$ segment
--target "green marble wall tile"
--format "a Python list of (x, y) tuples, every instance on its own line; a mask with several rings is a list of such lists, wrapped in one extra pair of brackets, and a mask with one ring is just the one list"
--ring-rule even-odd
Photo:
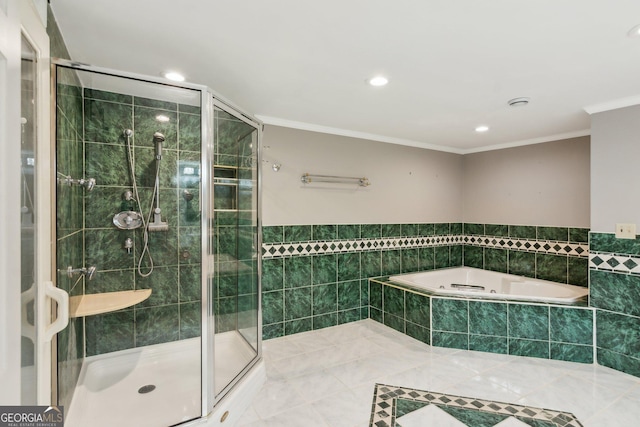
[(134, 327), (135, 323), (134, 310), (122, 310), (116, 312), (91, 316), (85, 318), (86, 326), (86, 356), (92, 356), (135, 347)]
[(312, 267), (311, 262), (312, 258), (309, 256), (304, 256), (302, 257), (298, 257), (286, 258), (284, 262), (284, 283), (286, 288), (293, 288), (309, 286), (312, 284)]
[(178, 111), (185, 113), (199, 115), (201, 114), (201, 110), (200, 103), (197, 104), (199, 105), (194, 105), (178, 104)]
[(312, 291), (312, 311), (313, 315), (326, 314), (332, 312), (337, 312), (338, 308), (337, 301), (337, 283), (330, 283), (332, 284), (314, 285)]
[(178, 231), (179, 241), (179, 246), (178, 251), (180, 265), (200, 265), (202, 261), (201, 231), (201, 227), (180, 227)]
[(179, 288), (179, 271), (178, 267), (160, 267), (156, 266), (150, 276), (146, 277), (136, 277), (136, 290), (147, 289), (152, 289), (151, 296), (136, 307), (150, 307), (170, 304), (174, 304), (178, 302)]
[(589, 243), (589, 228), (569, 228), (569, 241), (577, 243)]
[(127, 104), (131, 105), (133, 102), (133, 96), (129, 95), (94, 89), (88, 88), (84, 88), (84, 97), (98, 100), (109, 101), (116, 103)]
[(432, 343), (431, 345), (439, 347), (454, 348), (467, 350), (469, 346), (469, 335), (464, 333), (454, 333), (437, 331), (433, 330), (432, 333)]
[(382, 251), (382, 275), (386, 276), (401, 273), (401, 250), (390, 250), (386, 251)]
[(503, 303), (493, 303), (489, 302), (469, 301), (469, 331), (471, 334), (500, 336), (507, 337), (507, 304)]
[(312, 321), (312, 326), (313, 330), (315, 330), (338, 325), (338, 315), (336, 311), (331, 313), (323, 314), (324, 315), (313, 316)]
[(637, 235), (635, 239), (617, 239), (613, 233), (590, 233), (590, 250), (593, 252), (605, 252), (621, 254), (640, 255), (640, 239)]
[(132, 269), (124, 270), (102, 271), (94, 275), (94, 276), (90, 283), (90, 286), (86, 286), (85, 294), (101, 293), (134, 290), (135, 288), (135, 276), (136, 272)]
[(403, 290), (389, 286), (383, 286), (383, 306), (384, 312), (403, 318), (405, 318), (405, 304), (404, 297), (405, 293)]
[(337, 281), (337, 269), (338, 255), (320, 255), (311, 257), (312, 259), (312, 279), (313, 284), (334, 283)]
[(177, 109), (177, 103), (171, 102), (155, 99), (140, 97), (134, 97), (134, 104), (139, 106), (157, 109), (160, 109), (176, 111)]
[(540, 240), (565, 241), (569, 241), (569, 229), (565, 227), (548, 227), (542, 226), (537, 228), (537, 239)]
[[(92, 99), (85, 99), (84, 106), (84, 121), (85, 131), (84, 133), (85, 141), (92, 142), (97, 142), (124, 145), (123, 133), (125, 129), (134, 129), (133, 122), (133, 107), (130, 105), (110, 102)], [(135, 135), (137, 138), (137, 131)]]
[(280, 243), (284, 242), (284, 230), (283, 226), (263, 226), (262, 231), (263, 243)]
[(564, 307), (556, 307), (552, 306), (550, 309), (550, 340), (558, 342), (580, 344), (593, 346), (593, 310)]
[(280, 323), (284, 321), (284, 291), (275, 291), (273, 292), (263, 292), (262, 297), (262, 308), (263, 324), (267, 325), (275, 323)]
[(496, 236), (500, 237), (505, 236), (505, 237), (509, 235), (509, 226), (507, 225), (495, 224), (486, 224), (485, 227), (485, 231), (486, 235), (491, 236)]
[(401, 227), (401, 235), (407, 237), (412, 237), (419, 236), (420, 234), (419, 228), (419, 224), (402, 224)]
[(449, 235), (451, 230), (450, 229), (450, 223), (435, 223), (434, 226), (435, 235)]
[(517, 238), (522, 239), (536, 239), (536, 226), (513, 225), (509, 225), (509, 237)]
[(507, 337), (501, 336), (491, 336), (485, 335), (469, 334), (469, 350), (480, 351), (501, 354), (508, 354), (508, 341)]
[(485, 235), (485, 228), (484, 224), (472, 223), (465, 223), (464, 222), (463, 227), (464, 234), (469, 235)]
[(278, 324), (263, 325), (262, 330), (263, 341), (264, 340), (281, 337), (285, 335), (284, 327), (284, 323), (276, 323)]
[(430, 335), (431, 331), (427, 328), (407, 321), (405, 324), (406, 334), (411, 337), (420, 341), (426, 344), (430, 344), (431, 342)]
[(429, 270), (433, 270), (435, 267), (435, 249), (432, 247), (428, 247), (426, 248), (419, 248), (419, 253), (420, 271)]
[(85, 143), (85, 154), (86, 158), (85, 162), (86, 174), (87, 177), (94, 177), (99, 185), (104, 186), (120, 186), (131, 187), (130, 173), (127, 167), (128, 160), (126, 147), (122, 145)]
[(370, 305), (374, 308), (378, 310), (382, 310), (383, 306), (383, 285), (377, 282), (371, 281), (369, 282), (370, 300)]
[(337, 283), (338, 301), (338, 310), (349, 310), (358, 308), (361, 306), (360, 283), (359, 279), (354, 281), (342, 282)]
[(549, 306), (526, 305), (513, 303), (508, 303), (508, 317), (509, 337), (549, 341)]
[(536, 257), (536, 253), (523, 252), (511, 250), (509, 252), (509, 266), (508, 273), (523, 276), (535, 278)]
[(114, 229), (89, 229), (85, 230), (85, 253), (86, 265), (95, 265), (100, 270), (108, 270), (129, 269), (134, 268), (135, 264), (134, 256), (126, 252), (122, 247), (126, 238), (130, 236), (130, 231)]
[[(306, 287), (302, 288), (286, 289), (284, 293), (285, 321), (307, 317), (311, 315), (312, 311), (312, 292), (311, 287)], [(285, 324), (285, 326), (285, 332), (287, 329)], [(286, 332), (287, 336), (290, 333)]]
[(379, 224), (362, 224), (360, 228), (361, 228), (361, 237), (367, 239), (382, 238), (382, 229), (381, 231), (382, 226)]
[(463, 253), (464, 249), (463, 245), (454, 245), (450, 246), (450, 267), (455, 267), (462, 266), (464, 265), (463, 258)]
[(464, 266), (478, 268), (482, 269), (484, 266), (484, 249), (481, 247), (465, 245), (464, 248), (463, 262)]
[(274, 259), (264, 259), (262, 262), (262, 288), (263, 292), (279, 290), (284, 288), (284, 259), (280, 258), (276, 258)]
[(450, 253), (450, 246), (439, 246), (434, 248), (435, 266), (436, 269), (442, 268), (446, 268), (451, 266)]
[(381, 251), (369, 251), (361, 253), (361, 259), (362, 277), (377, 277), (382, 275), (382, 260)]
[(337, 255), (337, 280), (341, 282), (344, 281), (355, 280), (360, 279), (360, 253), (343, 253)]
[(350, 310), (338, 311), (337, 315), (338, 317), (338, 324), (343, 324), (365, 319), (369, 317), (367, 312), (365, 317), (361, 317), (360, 309), (352, 309)]
[(337, 239), (337, 225), (312, 225), (312, 240), (333, 240)]
[(579, 286), (588, 287), (588, 259), (584, 258), (568, 257), (568, 283)]
[(201, 116), (198, 114), (188, 114), (181, 112), (178, 116), (179, 123), (178, 124), (178, 137), (179, 143), (178, 148), (181, 150), (194, 151), (201, 152)]
[(610, 312), (602, 310), (597, 310), (596, 317), (596, 330), (597, 346), (614, 352), (633, 357), (640, 358), (640, 318)]
[(402, 333), (405, 333), (405, 322), (403, 318), (388, 313), (384, 313), (384, 319), (383, 321), (385, 325), (393, 329)]
[(509, 338), (509, 355), (532, 357), (549, 359), (549, 341), (542, 341), (523, 339), (517, 339)]
[(377, 322), (382, 323), (383, 323), (383, 313), (381, 310), (371, 307), (370, 308), (370, 313), (369, 315), (371, 319)]
[(419, 224), (419, 235), (422, 236), (431, 236), (435, 235), (435, 224), (431, 223), (426, 223), (422, 224)]
[(357, 239), (360, 238), (360, 224), (354, 225), (353, 224), (343, 225), (342, 224), (337, 226), (338, 239), (345, 240)]
[(464, 300), (432, 298), (432, 329), (439, 331), (459, 332), (468, 333), (468, 302)]
[(179, 339), (187, 339), (201, 336), (201, 304), (198, 302), (191, 302), (189, 303), (181, 303), (179, 306), (180, 316)]
[(202, 291), (201, 274), (202, 270), (200, 265), (183, 265), (179, 267), (179, 302), (184, 303), (198, 301), (201, 299)]
[(508, 271), (508, 251), (504, 249), (485, 248), (484, 252), (485, 260), (485, 264), (484, 269), (494, 271), (505, 273)]
[(593, 346), (576, 345), (552, 342), (550, 344), (550, 358), (556, 360), (562, 360), (564, 361), (593, 364)]
[(421, 295), (410, 292), (405, 292), (405, 315), (408, 322), (427, 328), (427, 329), (431, 327), (430, 322), (430, 298), (426, 296)]
[(640, 276), (603, 271), (590, 270), (591, 283), (590, 288), (590, 303), (592, 307), (608, 310), (629, 315), (640, 316)]
[(135, 309), (135, 329), (136, 347), (174, 341), (179, 338), (179, 304), (173, 304), (175, 305)]
[(450, 231), (452, 235), (462, 235), (463, 233), (463, 224), (461, 223), (451, 223), (450, 226)]
[(640, 378), (640, 358), (631, 357), (612, 351), (606, 349), (598, 348), (597, 353), (597, 364), (608, 367)]
[(285, 335), (290, 335), (303, 332), (311, 331), (313, 328), (312, 321), (312, 317), (301, 319), (297, 319), (285, 322), (284, 327), (285, 331)]
[(381, 229), (382, 237), (388, 238), (391, 237), (399, 237), (402, 235), (401, 230), (401, 225), (399, 224), (382, 224)]
[(420, 260), (419, 256), (420, 250), (416, 248), (412, 249), (401, 249), (401, 272), (404, 273), (420, 271)]
[(362, 306), (368, 306), (370, 303), (369, 281), (368, 279), (361, 279), (360, 282), (360, 299), (361, 297), (360, 304)]
[(284, 242), (295, 242), (312, 241), (312, 233), (310, 225), (296, 225), (292, 226), (284, 226)]
[(567, 257), (538, 253), (536, 255), (536, 278), (540, 279), (553, 281), (563, 283), (567, 283), (567, 264), (568, 266)]

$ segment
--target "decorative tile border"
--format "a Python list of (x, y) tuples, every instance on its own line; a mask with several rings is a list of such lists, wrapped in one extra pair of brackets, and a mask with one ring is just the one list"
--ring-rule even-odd
[(593, 270), (597, 270), (614, 272), (640, 275), (640, 257), (627, 254), (604, 253), (600, 252), (594, 252), (589, 255), (589, 268)]
[(503, 415), (508, 418), (512, 417), (524, 421), (528, 424), (535, 425), (540, 421), (540, 425), (551, 425), (557, 427), (579, 427), (583, 426), (572, 413), (512, 404), (452, 395), (381, 384), (375, 385), (370, 422), (370, 427), (396, 427), (396, 406), (398, 398), (415, 402), (435, 405), (441, 407), (457, 408), (461, 410)]
[(465, 235), (441, 235), (425, 237), (420, 236), (412, 237), (316, 241), (284, 243), (263, 243), (263, 259), (295, 256), (318, 255), (376, 250), (408, 249), (466, 244), (464, 245), (514, 250), (537, 253), (542, 253), (587, 258), (589, 254), (589, 247), (588, 243), (582, 243), (489, 236)]

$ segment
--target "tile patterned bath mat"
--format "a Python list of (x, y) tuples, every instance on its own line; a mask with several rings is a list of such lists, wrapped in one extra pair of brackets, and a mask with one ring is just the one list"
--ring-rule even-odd
[(546, 409), (445, 394), (389, 385), (376, 384), (373, 399), (370, 427), (439, 427), (443, 426), (454, 427), (584, 427), (574, 415), (570, 413)]

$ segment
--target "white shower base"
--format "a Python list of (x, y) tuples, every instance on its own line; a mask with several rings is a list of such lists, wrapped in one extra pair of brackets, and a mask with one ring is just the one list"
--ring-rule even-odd
[[(201, 416), (201, 350), (200, 337), (121, 351), (85, 358), (70, 407), (66, 410), (66, 427), (110, 427), (115, 426), (160, 427), (178, 424)], [(237, 375), (240, 370), (256, 355), (238, 332), (232, 331), (216, 335), (215, 347), (216, 351), (216, 390), (220, 390)], [(145, 385), (155, 385), (155, 390), (142, 394), (137, 391)]]

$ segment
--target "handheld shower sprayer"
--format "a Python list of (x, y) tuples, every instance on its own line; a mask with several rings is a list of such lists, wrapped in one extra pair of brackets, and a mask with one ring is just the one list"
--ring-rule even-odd
[(162, 156), (162, 145), (165, 140), (165, 136), (161, 133), (159, 132), (155, 132), (153, 136), (153, 141), (155, 145), (155, 150), (156, 160), (161, 160)]

